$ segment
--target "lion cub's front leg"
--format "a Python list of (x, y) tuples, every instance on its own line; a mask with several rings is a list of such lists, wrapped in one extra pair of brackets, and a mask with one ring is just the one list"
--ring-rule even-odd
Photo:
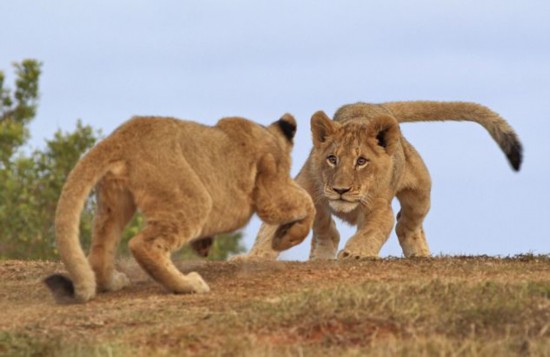
[(282, 251), (290, 248), (302, 242), (307, 236), (312, 226), (315, 215), (315, 208), (309, 193), (288, 177), (285, 171), (283, 176), (277, 169), (276, 161), (270, 154), (260, 161), (258, 170), (261, 172), (256, 181), (257, 186), (255, 192), (255, 208), (258, 215), (268, 225), (278, 226), (273, 233), (270, 228), (265, 233), (272, 236), (272, 249), (276, 251)]
[(279, 225), (271, 225), (266, 223), (262, 223), (261, 225), (255, 241), (249, 253), (245, 255), (240, 255), (229, 258), (234, 261), (259, 260), (276, 260), (280, 253), (272, 248), (272, 242)]
[(338, 253), (338, 259), (357, 259), (371, 257), (378, 257), (381, 249), (383, 245), (389, 237), (395, 221), (392, 209), (390, 203), (384, 205), (371, 208), (359, 223), (357, 232), (347, 242), (344, 249)]
[(430, 251), (426, 239), (422, 224), (424, 219), (428, 212), (430, 207), (430, 186), (414, 190), (410, 189), (399, 192), (397, 196), (401, 205), (401, 209), (397, 217), (396, 232), (405, 257), (430, 257)]
[(312, 260), (324, 260), (335, 259), (340, 239), (340, 236), (335, 223), (330, 214), (326, 208), (316, 207), (316, 215), (313, 227), (313, 235), (311, 245), (310, 256), (308, 257)]
[[(279, 204), (271, 205), (268, 200), (261, 203), (262, 209), (258, 211), (259, 216), (265, 221), (261, 226), (253, 246), (247, 255), (242, 255), (230, 258), (233, 260), (276, 260), (280, 252), (301, 243), (308, 235), (315, 218), (315, 208), (309, 194), (304, 190), (295, 185), (290, 185), (291, 192), (278, 196)], [(285, 222), (289, 223), (279, 224), (275, 222)], [(287, 197), (293, 198), (289, 201)], [(335, 253), (331, 256), (334, 258)]]

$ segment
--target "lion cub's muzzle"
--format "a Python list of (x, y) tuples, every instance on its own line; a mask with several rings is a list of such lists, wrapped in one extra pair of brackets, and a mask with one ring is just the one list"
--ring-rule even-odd
[(348, 196), (352, 195), (351, 190), (352, 192), (352, 187), (345, 187), (333, 186), (325, 185), (324, 191), (324, 195), (330, 200), (335, 200), (354, 201)]
[(355, 209), (359, 205), (360, 201), (353, 192), (352, 187), (343, 187), (334, 186), (330, 187), (325, 187), (325, 197), (329, 200), (329, 205), (334, 211), (339, 212), (349, 212)]

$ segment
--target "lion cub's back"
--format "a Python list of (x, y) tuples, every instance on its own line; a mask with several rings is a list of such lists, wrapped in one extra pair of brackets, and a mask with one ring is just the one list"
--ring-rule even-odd
[(116, 130), (105, 140), (110, 142), (109, 147), (115, 147), (121, 154), (120, 159), (126, 161), (129, 166), (137, 171), (142, 171), (149, 167), (158, 167), (160, 171), (170, 166), (172, 162), (184, 159), (192, 170), (201, 177), (210, 190), (226, 190), (234, 186), (250, 188), (255, 176), (254, 162), (257, 151), (241, 145), (240, 140), (248, 141), (251, 147), (257, 143), (242, 132), (252, 125), (246, 121), (240, 124), (238, 128), (229, 128), (216, 126), (212, 127), (201, 124), (195, 122), (163, 117), (134, 117)]
[(196, 135), (200, 133), (212, 131), (213, 128), (208, 126), (191, 121), (178, 119), (170, 117), (142, 116), (134, 116), (114, 131), (112, 135), (120, 136), (124, 136), (133, 141), (138, 140), (155, 141), (171, 139), (179, 140), (186, 139), (192, 140)]
[(212, 146), (221, 145), (225, 140), (224, 135), (218, 129), (191, 121), (184, 120), (168, 117), (154, 117), (136, 116), (126, 122), (116, 129), (106, 140), (115, 143), (119, 147), (123, 147), (127, 157), (133, 153), (138, 154), (159, 154), (163, 153), (168, 154), (175, 151), (179, 153), (186, 152), (192, 153), (196, 155), (205, 150), (201, 149), (207, 147), (214, 149)]

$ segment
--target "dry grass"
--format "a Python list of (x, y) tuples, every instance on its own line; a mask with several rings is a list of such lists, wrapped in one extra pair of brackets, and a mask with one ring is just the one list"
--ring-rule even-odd
[(177, 296), (166, 293), (142, 273), (132, 261), (122, 262), (122, 267), (131, 277), (135, 285), (124, 291), (102, 295), (86, 305), (59, 306), (54, 303), (40, 283), (41, 278), (62, 267), (57, 263), (0, 261), (0, 355), (75, 355), (110, 356), (123, 355), (310, 356), (416, 355), (423, 356), (498, 356), (519, 355), (550, 356), (550, 256), (525, 255), (512, 258), (468, 257), (445, 257), (418, 260), (390, 259), (347, 262), (271, 262), (261, 263), (205, 262), (179, 263), (180, 270), (200, 272), (211, 285), (211, 294)]

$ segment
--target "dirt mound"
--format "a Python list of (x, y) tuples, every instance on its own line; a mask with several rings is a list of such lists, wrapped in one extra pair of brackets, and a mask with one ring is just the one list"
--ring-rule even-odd
[[(442, 301), (442, 312), (461, 302), (448, 302), (465, 288), (464, 296), (505, 296), (510, 286), (525, 290), (529, 299), (538, 299), (533, 316), (550, 320), (550, 257), (523, 256), (510, 259), (501, 259), (485, 257), (465, 257), (422, 259), (389, 259), (346, 262), (329, 261), (317, 262), (224, 262), (189, 261), (176, 263), (183, 272), (198, 271), (211, 287), (211, 293), (198, 295), (172, 295), (154, 282), (130, 259), (119, 262), (119, 268), (131, 278), (132, 286), (119, 292), (101, 294), (89, 303), (81, 305), (56, 305), (41, 280), (52, 273), (64, 271), (61, 263), (38, 261), (0, 261), (0, 352), (57, 354), (61, 351), (69, 353), (87, 350), (112, 353), (166, 353), (181, 352), (203, 354), (278, 354), (284, 348), (353, 348), (371, 346), (384, 340), (409, 339), (418, 333), (416, 323), (426, 320), (424, 329), (432, 329), (429, 315), (422, 316), (434, 302)], [(405, 309), (418, 308), (415, 317), (403, 317), (392, 301), (411, 299), (410, 295), (419, 295)], [(548, 324), (537, 331), (543, 337), (549, 334)], [(457, 314), (463, 314), (462, 307), (457, 307)], [(449, 326), (460, 324), (456, 322), (447, 322)], [(481, 320), (480, 328), (488, 324)]]

